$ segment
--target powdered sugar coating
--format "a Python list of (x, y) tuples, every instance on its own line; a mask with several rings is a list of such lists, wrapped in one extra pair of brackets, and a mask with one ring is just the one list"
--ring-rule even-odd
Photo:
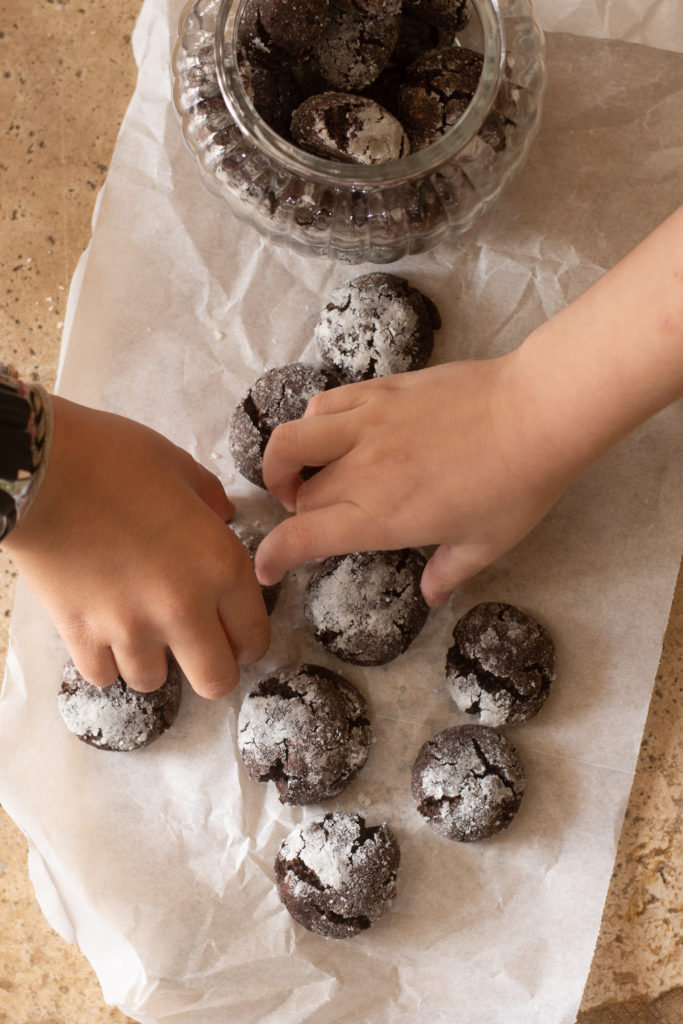
[(323, 92), (307, 98), (293, 111), (291, 123), (292, 138), (302, 148), (316, 155), (345, 162), (368, 165), (398, 159), (408, 154), (410, 149), (408, 138), (402, 126), (394, 116), (370, 98), (347, 93)]
[(412, 772), (412, 791), (420, 812), (437, 833), (448, 839), (467, 842), (491, 837), (506, 828), (519, 808), (525, 785), (524, 769), (516, 749), (504, 736), (487, 726), (456, 726), (442, 731), (421, 747)]
[(334, 291), (316, 323), (315, 338), (317, 354), (327, 366), (340, 372), (345, 381), (356, 381), (419, 369), (425, 366), (432, 352), (434, 331), (441, 323), (439, 314), (432, 301), (410, 285), (405, 278), (385, 273), (371, 273), (357, 277)]
[(554, 676), (554, 643), (548, 631), (531, 616), (508, 604), (497, 602), (486, 602), (474, 606), (457, 622), (453, 632), (453, 643), (448, 652), (446, 662), (446, 680), (449, 691), (461, 712), (477, 717), (482, 724), (493, 726), (523, 722), (537, 714), (547, 699)]
[(372, 738), (365, 699), (353, 685), (337, 674), (321, 666), (304, 664), (282, 668), (264, 676), (244, 699), (238, 719), (238, 745), (247, 772), (254, 781), (275, 783), (282, 803), (305, 804), (325, 800), (338, 795), (365, 764)]
[(340, 384), (336, 374), (324, 367), (320, 368), (297, 362), (270, 369), (257, 379), (233, 412), (230, 423), (229, 447), (237, 469), (251, 482), (261, 487), (265, 487), (262, 476), (263, 453), (273, 430), (282, 423), (302, 417), (311, 398), (316, 394)]
[(386, 8), (378, 17), (367, 12), (343, 11), (331, 4), (324, 30), (312, 54), (312, 58), (321, 76), (330, 87), (341, 92), (359, 92), (374, 81), (388, 62), (399, 35), (400, 11), (392, 12)]
[(321, 819), (309, 822), (295, 828), (281, 844), (275, 863), (275, 874), (280, 897), (294, 919), (313, 932), (326, 937), (339, 939), (350, 937), (367, 928), (385, 913), (396, 892), (396, 880), (400, 857), (398, 844), (388, 825), (368, 826), (360, 814), (329, 813)]
[(328, 558), (312, 574), (307, 585), (304, 609), (306, 617), (314, 628), (316, 639), (329, 651), (344, 661), (359, 665), (375, 665), (387, 663), (405, 651), (425, 624), (429, 610), (420, 590), (420, 580), (427, 559), (411, 548), (397, 551), (379, 552), (364, 552)]
[(84, 680), (71, 660), (64, 667), (61, 688), (57, 699), (59, 711), (68, 730), (90, 745), (104, 750), (115, 751), (131, 751), (148, 745), (162, 735), (174, 722), (180, 706), (181, 690), (181, 673), (176, 661), (169, 656), (169, 672), (167, 680), (162, 687), (150, 693), (141, 693), (129, 688), (120, 677), (107, 688), (94, 686)]

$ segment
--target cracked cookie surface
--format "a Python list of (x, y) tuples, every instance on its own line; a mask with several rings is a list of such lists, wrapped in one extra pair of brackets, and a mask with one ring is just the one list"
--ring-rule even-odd
[(262, 475), (263, 454), (273, 429), (282, 423), (302, 417), (311, 398), (316, 394), (338, 385), (340, 380), (333, 371), (296, 362), (270, 369), (257, 379), (233, 412), (230, 422), (229, 448), (238, 471), (247, 479), (258, 486), (265, 488)]
[(356, 775), (366, 762), (372, 737), (366, 700), (349, 681), (323, 666), (305, 664), (281, 668), (262, 677), (243, 701), (238, 720), (238, 745), (247, 773), (256, 782), (274, 781), (281, 803), (301, 805), (328, 799), (338, 795)]
[(325, 365), (339, 372), (344, 380), (352, 382), (423, 368), (427, 363), (433, 350), (434, 331), (442, 324), (435, 304), (401, 277), (385, 273), (371, 273), (357, 277), (334, 291), (318, 319), (314, 334), (317, 353)]
[(466, 842), (489, 838), (506, 828), (519, 808), (524, 790), (525, 778), (522, 762), (514, 746), (501, 734), (486, 726), (455, 726), (442, 731), (421, 747), (412, 771), (412, 791), (419, 812), (439, 835), (451, 840)]
[(483, 58), (480, 53), (459, 46), (443, 46), (430, 51), (416, 59), (407, 71), (400, 87), (399, 107), (402, 121), (414, 150), (422, 149), (439, 138), (460, 119), (470, 103), (478, 85), (483, 66)]
[(312, 59), (317, 69), (329, 87), (344, 92), (360, 91), (374, 81), (388, 62), (399, 36), (400, 11), (384, 10), (378, 17), (367, 12), (343, 11), (331, 5), (324, 30), (313, 52)]
[(320, 819), (306, 823), (292, 830), (280, 846), (275, 862), (275, 877), (280, 898), (293, 918), (309, 930), (328, 938), (341, 939), (350, 937), (368, 928), (385, 913), (396, 892), (396, 881), (400, 858), (399, 846), (388, 824), (368, 826), (361, 815), (332, 812)]
[(305, 616), (314, 628), (316, 640), (327, 650), (342, 660), (357, 665), (378, 665), (391, 661), (406, 650), (424, 626), (429, 610), (420, 590), (420, 579), (427, 560), (415, 549), (403, 549), (397, 551), (365, 552), (329, 557), (313, 572), (307, 584), (304, 605)]
[(482, 724), (492, 726), (519, 723), (536, 715), (547, 699), (554, 677), (554, 643), (548, 631), (531, 616), (508, 604), (499, 602), (485, 602), (475, 606), (459, 619), (453, 631), (453, 641), (446, 658), (446, 684), (460, 711), (476, 717)]
[(168, 660), (169, 670), (166, 682), (157, 690), (146, 693), (132, 690), (120, 677), (108, 687), (94, 686), (85, 680), (70, 659), (64, 667), (61, 687), (57, 697), (59, 711), (68, 730), (84, 742), (99, 749), (110, 751), (131, 751), (148, 745), (160, 737), (174, 722), (178, 713), (181, 697), (181, 671), (175, 659), (169, 653)]

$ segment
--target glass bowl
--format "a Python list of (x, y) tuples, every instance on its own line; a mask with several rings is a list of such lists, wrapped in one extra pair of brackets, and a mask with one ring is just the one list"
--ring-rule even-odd
[[(192, 0), (182, 13), (173, 54), (174, 99), (185, 141), (195, 157), (205, 186), (225, 199), (231, 210), (273, 241), (306, 255), (325, 257), (351, 263), (390, 263), (407, 254), (427, 251), (443, 240), (466, 231), (492, 204), (524, 162), (539, 125), (545, 84), (544, 36), (534, 18), (530, 0), (470, 0), (473, 12), (468, 26), (454, 41), (483, 54), (483, 68), (475, 93), (459, 120), (438, 140), (410, 155), (381, 164), (351, 164), (310, 155), (279, 135), (256, 113), (238, 68), (236, 32), (246, 0)], [(486, 128), (493, 116), (502, 127), (493, 144)]]

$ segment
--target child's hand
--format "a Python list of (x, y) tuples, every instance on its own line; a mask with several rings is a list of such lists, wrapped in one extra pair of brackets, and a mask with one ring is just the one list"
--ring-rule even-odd
[(46, 473), (30, 510), (4, 543), (24, 577), (50, 613), (81, 675), (96, 685), (108, 685), (119, 673), (132, 688), (145, 691), (157, 688), (166, 680), (166, 646), (170, 647), (196, 692), (215, 699), (236, 687), (240, 664), (257, 660), (267, 651), (270, 630), (260, 590), (247, 552), (225, 522), (235, 511), (217, 478), (163, 436), (135, 422), (54, 398), (54, 436)]
[[(516, 544), (539, 521), (577, 472), (544, 430), (533, 389), (516, 352), (495, 360), (453, 363), (347, 386), (318, 395), (310, 403), (304, 418), (276, 428), (264, 457), (264, 478), (268, 487), (295, 516), (284, 521), (263, 540), (256, 556), (256, 573), (263, 585), (274, 583), (290, 568), (309, 559), (360, 550), (387, 549), (434, 544), (440, 545), (425, 569), (421, 589), (431, 605), (443, 604), (459, 584)], [(326, 467), (303, 483), (298, 474), (304, 465)]]
[[(513, 352), (494, 360), (454, 363), (351, 385), (315, 396), (304, 418), (276, 428), (265, 451), (263, 475), (268, 488), (295, 514), (263, 539), (256, 557), (256, 572), (263, 585), (277, 582), (288, 568), (311, 558), (356, 551), (440, 544), (423, 573), (422, 589), (428, 603), (443, 604), (458, 585), (517, 543), (543, 516), (576, 476), (618, 440), (683, 394), (683, 205), (578, 299), (531, 333)], [(304, 465), (326, 467), (303, 484), (298, 473)]]

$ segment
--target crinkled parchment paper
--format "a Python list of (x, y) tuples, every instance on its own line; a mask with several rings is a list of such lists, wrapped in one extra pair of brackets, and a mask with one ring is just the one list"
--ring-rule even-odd
[[(517, 549), (461, 589), (450, 607), (433, 613), (413, 648), (391, 665), (369, 669), (343, 667), (315, 646), (300, 613), (306, 567), (289, 575), (272, 621), (275, 640), (266, 659), (246, 672), (239, 691), (217, 703), (203, 702), (187, 686), (178, 722), (156, 745), (131, 754), (109, 754), (86, 746), (64, 730), (55, 702), (65, 650), (43, 611), (23, 584), (18, 591), (0, 720), (3, 760), (0, 800), (29, 837), (31, 870), (39, 901), (52, 926), (82, 947), (98, 975), (107, 999), (144, 1024), (416, 1024), (573, 1024), (590, 964), (681, 553), (681, 403), (652, 419), (593, 466)], [(237, 476), (227, 449), (228, 416), (251, 382), (269, 366), (313, 356), (311, 340), (316, 316), (333, 288), (366, 269), (308, 260), (267, 245), (205, 190), (183, 142), (170, 100), (169, 56), (179, 13), (178, 2), (147, 0), (133, 39), (141, 74), (96, 211), (93, 238), (71, 288), (59, 388), (64, 395), (138, 418), (161, 430), (218, 473), (243, 514), (270, 526), (281, 516), (275, 502)], [(683, 161), (683, 55), (621, 39), (592, 38), (595, 3), (567, 3), (552, 26), (576, 32), (548, 36), (549, 89), (544, 122), (526, 169), (468, 236), (392, 266), (438, 303), (443, 320), (433, 361), (491, 356), (516, 346), (534, 326), (572, 300), (679, 204)], [(281, 808), (271, 788), (250, 783), (240, 766), (235, 743), (236, 717), (244, 691), (259, 673), (300, 658), (341, 669), (369, 700), (376, 739), (366, 769), (332, 806), (364, 811), (370, 821), (389, 820), (402, 846), (399, 895), (391, 912), (366, 933), (345, 942), (325, 941), (294, 924), (279, 903), (271, 870), (277, 845), (293, 825), (321, 810)], [(557, 641), (557, 682), (539, 718), (508, 731), (527, 765), (528, 785), (519, 815), (501, 836), (481, 844), (449, 844), (422, 824), (410, 798), (409, 771), (421, 742), (459, 718), (444, 686), (443, 665), (454, 619), (478, 600), (507, 600), (540, 617)], [(678, 2), (651, 4), (656, 23), (681, 28)], [(618, 11), (641, 9), (634, 1), (604, 5), (603, 29)]]

